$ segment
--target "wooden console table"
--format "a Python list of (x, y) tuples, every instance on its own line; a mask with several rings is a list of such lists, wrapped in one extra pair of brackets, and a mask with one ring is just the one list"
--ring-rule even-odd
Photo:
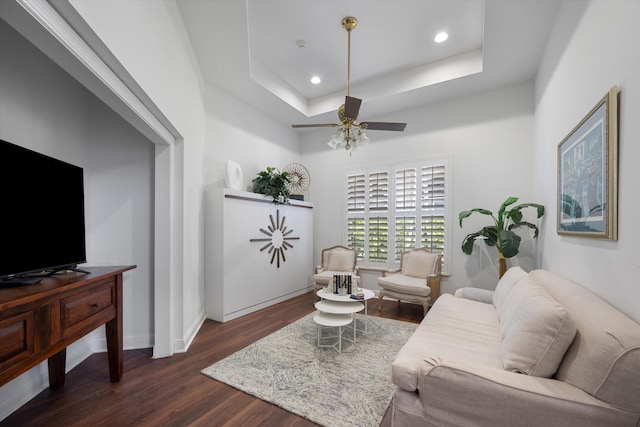
[(133, 269), (137, 266), (119, 266), (115, 267), (81, 267), (90, 274), (69, 272), (44, 278), (38, 283), (0, 289), (0, 387), (48, 358), (50, 389), (62, 387), (65, 381), (66, 347), (105, 323), (110, 377), (111, 382), (118, 382), (123, 375), (122, 294), (123, 272)]

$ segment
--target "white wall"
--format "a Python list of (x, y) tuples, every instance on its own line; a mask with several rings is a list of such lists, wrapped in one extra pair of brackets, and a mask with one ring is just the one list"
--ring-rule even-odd
[[(640, 113), (640, 57), (637, 53), (637, 42), (640, 38), (640, 29), (637, 19), (640, 14), (640, 1), (597, 0), (588, 2), (565, 2), (552, 32), (536, 82), (535, 148), (534, 192), (548, 207), (551, 213), (544, 229), (542, 243), (542, 266), (571, 279), (591, 289), (635, 320), (640, 322), (640, 291), (638, 276), (640, 272), (640, 223), (637, 218), (640, 207), (637, 184), (640, 180), (640, 170), (637, 165), (640, 154), (640, 121), (636, 120)], [(556, 146), (607, 92), (615, 84), (619, 89), (619, 174), (618, 241), (607, 241), (558, 235), (555, 228), (556, 196)]]
[[(88, 265), (119, 264), (137, 264), (138, 268), (124, 274), (124, 348), (147, 347), (152, 344), (151, 301), (152, 272), (149, 266), (152, 252), (152, 241), (149, 229), (152, 222), (152, 202), (153, 148), (152, 144), (10, 27), (0, 19), (0, 50), (3, 54), (0, 68), (0, 138), (83, 167), (85, 172), (85, 201)], [(17, 378), (0, 389), (0, 420), (27, 400), (48, 386), (46, 362)], [(104, 333), (102, 327), (92, 335), (70, 346), (68, 352), (67, 369), (71, 368), (96, 350), (106, 349)]]
[[(533, 84), (526, 83), (486, 93), (440, 103), (430, 106), (385, 117), (384, 121), (400, 121), (409, 123), (403, 133), (375, 131), (366, 132), (372, 141), (370, 145), (350, 155), (344, 149), (332, 150), (326, 145), (332, 131), (324, 129), (303, 135), (302, 162), (309, 170), (311, 177), (310, 194), (315, 207), (315, 263), (319, 265), (321, 248), (345, 243), (343, 203), (345, 170), (354, 167), (419, 158), (451, 156), (450, 187), (452, 204), (449, 214), (452, 250), (451, 275), (443, 280), (442, 292), (453, 293), (457, 288), (471, 284), (492, 289), (498, 278), (496, 252), (482, 248), (469, 256), (462, 253), (460, 245), (465, 235), (487, 225), (487, 217), (472, 217), (465, 221), (463, 230), (459, 227), (457, 218), (460, 211), (480, 207), (495, 211), (508, 196), (519, 196), (522, 202), (532, 202), (532, 180)], [(522, 260), (515, 258), (508, 262), (519, 264)]]
[[(123, 314), (124, 330), (123, 345), (125, 349), (152, 347), (154, 341), (153, 318), (153, 175), (154, 148), (152, 143), (131, 127), (110, 109), (94, 98), (91, 102), (90, 117), (88, 123), (90, 136), (87, 140), (88, 150), (87, 168), (89, 175), (87, 184), (90, 192), (86, 211), (90, 232), (87, 249), (89, 265), (137, 265), (136, 269), (124, 274), (123, 300), (124, 310)], [(99, 350), (106, 351), (106, 342), (102, 334)], [(144, 282), (139, 282), (138, 278), (144, 278)]]
[[(157, 270), (174, 275), (167, 286), (163, 284), (166, 278), (156, 277), (155, 296), (157, 301), (156, 333), (167, 333), (166, 328), (173, 328), (168, 334), (174, 341), (162, 355), (171, 355), (173, 350), (184, 351), (204, 318), (203, 293), (203, 260), (204, 246), (202, 234), (204, 219), (202, 180), (205, 137), (205, 121), (202, 78), (175, 1), (133, 1), (125, 0), (91, 1), (69, 0), (72, 5), (145, 93), (181, 135), (183, 141), (178, 141), (168, 174), (177, 180), (169, 201), (174, 210), (170, 221), (175, 227), (164, 246), (170, 246), (172, 267)], [(167, 152), (160, 150), (157, 156), (158, 161)], [(157, 264), (165, 261), (156, 259)], [(156, 336), (156, 340), (166, 338)]]
[(213, 185), (224, 186), (225, 167), (227, 160), (236, 161), (242, 167), (244, 178), (242, 189), (250, 191), (252, 179), (268, 166), (281, 169), (291, 163), (300, 161), (299, 134), (288, 126), (275, 121), (256, 109), (230, 96), (218, 88), (207, 84), (205, 93), (206, 125), (206, 146), (202, 164), (205, 186)]

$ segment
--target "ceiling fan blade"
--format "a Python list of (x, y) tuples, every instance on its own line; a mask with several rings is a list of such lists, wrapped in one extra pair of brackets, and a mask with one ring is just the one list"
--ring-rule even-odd
[(304, 128), (323, 127), (336, 127), (340, 125), (336, 124), (294, 124), (293, 123), (292, 128)]
[(344, 116), (349, 118), (353, 120), (357, 119), (360, 107), (362, 100), (354, 97), (346, 96), (345, 99)]
[(375, 130), (399, 131), (404, 131), (405, 127), (406, 127), (406, 123), (382, 122), (361, 122), (358, 126), (364, 129)]

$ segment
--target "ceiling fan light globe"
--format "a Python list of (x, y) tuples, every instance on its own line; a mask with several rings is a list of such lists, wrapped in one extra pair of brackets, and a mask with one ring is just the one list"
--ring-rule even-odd
[(329, 142), (327, 144), (334, 149), (338, 148), (336, 147), (343, 144), (344, 142), (343, 132), (340, 128), (331, 138)]
[(358, 135), (358, 139), (357, 140), (359, 145), (363, 145), (361, 146), (367, 145), (370, 143), (370, 139), (364, 132), (360, 131)]

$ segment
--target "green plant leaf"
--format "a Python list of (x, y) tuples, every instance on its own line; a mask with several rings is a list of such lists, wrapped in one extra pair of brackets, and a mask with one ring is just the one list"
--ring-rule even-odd
[(508, 197), (501, 205), (498, 212), (498, 217), (502, 217), (506, 209), (506, 207), (516, 202), (519, 198), (515, 197)]
[(254, 179), (252, 180), (254, 192), (272, 197), (274, 204), (289, 203), (290, 193), (287, 185), (290, 181), (289, 174), (288, 172), (281, 172), (273, 167), (267, 167), (265, 171), (260, 171)]
[(536, 208), (537, 218), (541, 218), (544, 214), (545, 213), (545, 209), (543, 205), (538, 204), (534, 203), (526, 203), (517, 206), (513, 209), (516, 209), (521, 210), (528, 207), (532, 207)]
[(512, 230), (518, 228), (522, 226), (525, 226), (529, 228), (534, 230), (534, 234), (533, 238), (537, 238), (539, 232), (538, 227), (534, 224), (524, 221), (516, 224), (513, 224), (507, 229)]
[(485, 215), (493, 216), (492, 212), (488, 210), (479, 208), (478, 208), (467, 211), (463, 211), (459, 213), (459, 223), (461, 228), (462, 226), (462, 222), (463, 220), (471, 215), (476, 212)]
[(480, 231), (481, 235), (485, 237), (485, 243), (489, 246), (496, 246), (498, 243), (498, 230), (496, 226), (494, 225), (490, 225), (492, 226), (486, 226)]
[(521, 211), (515, 208), (506, 213), (506, 217), (511, 219), (514, 223), (519, 223), (522, 219), (523, 215)]
[(502, 255), (506, 258), (510, 258), (518, 254), (519, 250), (519, 246), (521, 239), (517, 234), (510, 230), (500, 230), (500, 244), (498, 249)]
[(463, 241), (461, 246), (463, 253), (469, 255), (472, 253), (475, 239), (480, 236), (480, 232), (476, 232), (478, 233), (473, 233), (466, 236)]
[(484, 237), (484, 241), (486, 245), (491, 246), (496, 246), (497, 242), (497, 230), (495, 226), (488, 226), (483, 228), (477, 232), (467, 235), (464, 239), (462, 245), (462, 249), (464, 253), (468, 255), (472, 253), (475, 240), (480, 237)]

